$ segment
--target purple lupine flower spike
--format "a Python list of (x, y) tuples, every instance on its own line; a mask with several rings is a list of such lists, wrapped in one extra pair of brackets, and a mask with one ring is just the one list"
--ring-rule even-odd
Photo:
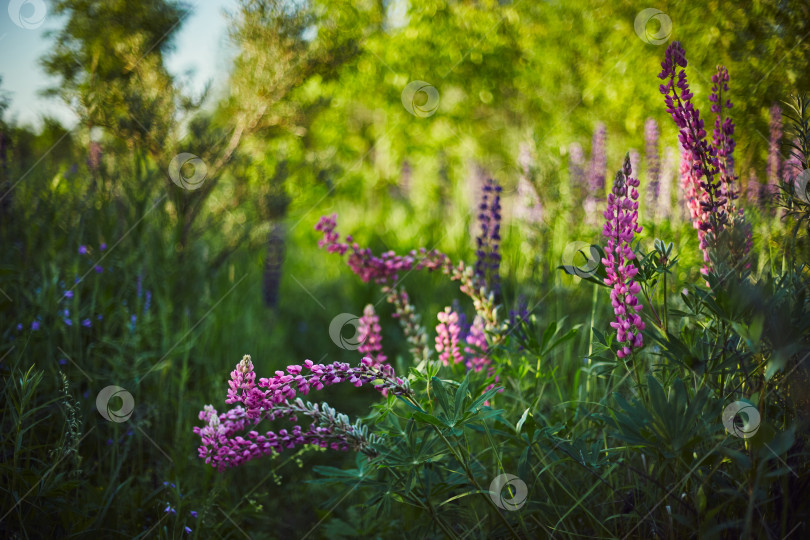
[(499, 252), (501, 219), (501, 213), (500, 196), (502, 189), (496, 180), (490, 178), (485, 181), (482, 191), (482, 197), (478, 217), (481, 231), (476, 239), (476, 254), (475, 275), (483, 283), (497, 296), (499, 292), (500, 285), (499, 270), (501, 257)]
[(623, 169), (616, 174), (612, 190), (608, 197), (608, 205), (604, 215), (606, 220), (603, 230), (603, 235), (608, 238), (605, 257), (602, 261), (606, 268), (607, 276), (605, 283), (613, 288), (610, 294), (616, 320), (610, 324), (617, 332), (617, 341), (622, 345), (617, 354), (620, 359), (630, 355), (633, 349), (640, 348), (643, 344), (642, 332), (645, 325), (638, 313), (642, 308), (637, 297), (641, 290), (639, 284), (633, 280), (638, 271), (632, 261), (635, 257), (631, 247), (635, 234), (642, 232), (642, 227), (637, 223), (638, 215), (638, 192), (639, 180), (631, 177), (631, 171), (629, 155), (625, 159)]

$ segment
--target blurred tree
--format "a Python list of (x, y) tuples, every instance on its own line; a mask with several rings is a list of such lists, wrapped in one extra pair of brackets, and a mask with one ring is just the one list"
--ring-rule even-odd
[(182, 100), (171, 76), (164, 66), (163, 55), (172, 49), (172, 41), (189, 9), (186, 4), (172, 0), (145, 0), (134, 3), (121, 0), (55, 0), (53, 12), (67, 17), (66, 27), (55, 33), (55, 47), (40, 60), (47, 74), (59, 77), (58, 85), (46, 91), (46, 95), (58, 96), (75, 112), (87, 129), (99, 127), (131, 148), (142, 148), (157, 157), (163, 156), (175, 126), (175, 117)]

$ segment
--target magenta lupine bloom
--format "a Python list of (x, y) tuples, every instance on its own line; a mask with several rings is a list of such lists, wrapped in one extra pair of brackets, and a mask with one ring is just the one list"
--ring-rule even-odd
[[(717, 72), (712, 78), (712, 110), (716, 115), (713, 144), (707, 143), (705, 128), (698, 111), (691, 103), (692, 94), (689, 89), (684, 68), (687, 64), (684, 51), (679, 42), (675, 41), (667, 48), (659, 77), (666, 82), (659, 87), (669, 112), (679, 129), (679, 139), (684, 150), (684, 163), (690, 163), (691, 171), (682, 171), (687, 196), (692, 196), (690, 211), (694, 227), (698, 229), (705, 262), (710, 263), (709, 250), (716, 246), (720, 233), (729, 226), (739, 227), (742, 232), (741, 241), (731, 241), (728, 251), (732, 260), (744, 260), (753, 245), (750, 227), (745, 221), (742, 209), (736, 210), (733, 202), (737, 195), (734, 185), (734, 124), (730, 117), (723, 118), (723, 111), (732, 107), (730, 100), (723, 101), (723, 93), (728, 90), (728, 71), (722, 66), (718, 66)], [(708, 272), (708, 267), (703, 267), (702, 273)], [(711, 237), (712, 246), (707, 245)], [(693, 187), (696, 193), (691, 193)]]
[(451, 364), (456, 364), (462, 361), (463, 357), (460, 351), (459, 338), (461, 329), (459, 323), (459, 319), (458, 314), (447, 306), (443, 312), (439, 312), (437, 316), (439, 323), (436, 327), (437, 335), (435, 339), (435, 346), (436, 350), (439, 354), (439, 360), (446, 366)]
[[(484, 319), (478, 314), (475, 318), (465, 339), (466, 343), (464, 350), (467, 355), (465, 363), (467, 370), (471, 370), (478, 372), (486, 367), (488, 377), (494, 376), (493, 383), (489, 384), (484, 390), (485, 392), (495, 387), (499, 380), (488, 354), (488, 344), (486, 338)], [(490, 401), (485, 401), (484, 405), (490, 405)], [(504, 391), (500, 388), (499, 393)]]
[(322, 216), (315, 229), (323, 232), (323, 238), (318, 241), (318, 245), (331, 253), (345, 254), (351, 248), (351, 252), (347, 262), (351, 269), (365, 282), (372, 280), (379, 284), (395, 282), (398, 278), (400, 272), (424, 269), (430, 270), (443, 269), (450, 264), (449, 258), (444, 254), (435, 250), (428, 251), (424, 248), (413, 250), (406, 256), (401, 256), (389, 251), (377, 256), (373, 254), (370, 248), (361, 249), (351, 236), (346, 236), (346, 242), (341, 242), (339, 234), (335, 232), (337, 215), (333, 213), (332, 217)]
[(382, 353), (381, 336), (381, 328), (379, 323), (379, 319), (372, 305), (368, 304), (364, 309), (363, 315), (358, 319), (358, 337), (361, 343), (358, 349), (359, 353), (372, 359), (375, 365), (383, 363), (387, 361), (387, 357)]
[(702, 251), (705, 265), (701, 268), (701, 273), (705, 275), (708, 273), (709, 255), (709, 246), (705, 238), (706, 230), (701, 226), (709, 222), (709, 215), (704, 204), (708, 200), (709, 196), (707, 192), (701, 189), (699, 177), (696, 172), (693, 154), (689, 149), (683, 149), (680, 171), (684, 203), (688, 212), (688, 216), (698, 234), (699, 246)]
[(659, 135), (658, 125), (656, 120), (652, 118), (648, 118), (645, 122), (644, 131), (644, 137), (645, 145), (644, 149), (648, 183), (648, 198), (647, 205), (652, 215), (657, 215), (658, 201), (660, 194), (660, 168)]
[[(277, 370), (274, 377), (260, 379), (258, 385), (250, 356), (245, 355), (231, 374), (226, 402), (242, 404), (221, 415), (210, 405), (206, 405), (198, 417), (206, 423), (203, 427), (195, 427), (193, 432), (201, 436), (202, 444), (199, 448), (199, 456), (220, 471), (227, 467), (234, 467), (252, 459), (304, 444), (316, 444), (338, 450), (352, 449), (369, 453), (372, 439), (358, 423), (351, 427), (344, 415), (337, 415), (325, 405), (304, 404), (296, 396), (340, 382), (348, 382), (356, 386), (370, 383), (379, 391), (391, 392), (395, 395), (413, 395), (408, 382), (396, 376), (392, 367), (386, 364), (376, 365), (369, 356), (362, 359), (360, 366), (352, 367), (345, 363), (317, 364), (305, 359), (304, 365), (289, 365), (286, 373)], [(291, 430), (269, 431), (263, 436), (253, 429), (247, 433), (247, 439), (239, 434), (264, 419), (291, 418), (300, 414), (312, 417), (315, 421), (307, 431), (296, 425)]]
[(605, 283), (613, 288), (610, 295), (616, 318), (610, 325), (617, 330), (617, 341), (622, 345), (617, 354), (620, 359), (630, 355), (633, 349), (640, 348), (643, 344), (642, 332), (644, 323), (638, 313), (643, 308), (636, 296), (641, 290), (639, 284), (632, 279), (639, 272), (632, 261), (635, 257), (631, 245), (635, 234), (641, 232), (642, 228), (637, 222), (638, 216), (638, 179), (632, 178), (629, 157), (626, 156), (623, 169), (618, 172), (615, 178), (612, 191), (608, 196), (608, 206), (604, 214), (606, 220), (602, 234), (608, 238), (605, 257), (602, 261), (606, 268), (607, 276)]
[(679, 41), (675, 41), (668, 46), (662, 66), (662, 70), (658, 77), (666, 82), (659, 87), (664, 96), (668, 111), (679, 129), (679, 138), (682, 148), (690, 152), (693, 171), (700, 186), (708, 195), (707, 199), (698, 201), (701, 207), (709, 216), (710, 221), (700, 223), (700, 229), (705, 231), (712, 230), (717, 234), (728, 224), (727, 199), (721, 194), (721, 182), (714, 180), (719, 173), (717, 150), (706, 141), (706, 132), (698, 111), (691, 102), (693, 95), (690, 91), (684, 68), (687, 64), (684, 51)]
[(486, 353), (488, 349), (483, 321), (480, 316), (476, 316), (465, 339), (467, 345), (464, 350), (467, 355), (466, 365), (468, 370), (480, 371), (491, 363)]

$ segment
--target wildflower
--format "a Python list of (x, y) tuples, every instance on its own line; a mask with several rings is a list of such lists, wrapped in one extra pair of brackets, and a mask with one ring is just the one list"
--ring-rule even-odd
[(392, 251), (386, 252), (379, 256), (375, 256), (369, 248), (361, 249), (351, 236), (347, 236), (345, 243), (339, 241), (339, 234), (335, 232), (336, 224), (336, 214), (330, 217), (322, 216), (315, 229), (323, 232), (323, 238), (318, 241), (318, 245), (331, 253), (345, 254), (351, 246), (352, 251), (347, 262), (350, 267), (364, 282), (373, 281), (382, 284), (396, 281), (400, 272), (405, 271), (425, 269), (434, 270), (449, 266), (449, 257), (435, 250), (428, 251), (423, 248), (418, 251), (413, 250), (406, 256), (397, 255)]
[(190, 527), (186, 526), (185, 525), (184, 530), (187, 534), (191, 534), (192, 530)]
[(67, 326), (72, 326), (72, 320), (68, 318), (66, 318), (65, 317), (64, 322)]
[(358, 330), (360, 345), (357, 350), (364, 356), (368, 356), (377, 364), (385, 362), (388, 358), (382, 353), (381, 336), (381, 328), (379, 324), (379, 318), (376, 314), (372, 305), (368, 304), (364, 309), (363, 315), (359, 319), (357, 332)]
[(67, 298), (73, 298), (74, 294), (72, 290), (67, 290), (66, 292), (65, 290), (64, 296)]
[(199, 514), (195, 511), (190, 511), (190, 515), (194, 518), (196, 519), (198, 515)]
[(104, 269), (103, 268), (103, 267), (99, 265), (95, 265), (94, 268), (95, 272), (98, 273), (102, 273)]
[(502, 189), (496, 180), (489, 178), (484, 185), (478, 216), (480, 227), (480, 235), (476, 238), (477, 250), (477, 260), (475, 266), (475, 274), (478, 279), (487, 284), (490, 290), (497, 296), (499, 289), (499, 270), (501, 257), (499, 252), (501, 217), (500, 194)]
[(105, 243), (101, 243), (100, 248), (99, 246), (100, 251), (105, 251), (107, 247), (107, 244)]
[[(194, 428), (194, 433), (200, 435), (202, 443), (198, 455), (220, 471), (227, 467), (233, 467), (255, 458), (304, 444), (316, 444), (338, 450), (354, 449), (370, 456), (378, 454), (372, 445), (377, 441), (360, 422), (349, 424), (347, 417), (324, 404), (305, 403), (295, 396), (297, 392), (308, 393), (310, 388), (318, 389), (340, 382), (350, 382), (357, 386), (371, 382), (378, 391), (392, 391), (398, 395), (412, 395), (408, 381), (395, 376), (392, 368), (388, 364), (375, 365), (371, 358), (365, 357), (357, 368), (338, 362), (328, 365), (316, 364), (306, 359), (303, 366), (288, 366), (287, 373), (277, 371), (275, 377), (260, 379), (257, 386), (250, 356), (246, 354), (232, 373), (226, 403), (241, 403), (246, 407), (238, 406), (221, 415), (211, 406), (207, 404), (198, 416), (207, 425)], [(288, 418), (294, 421), (297, 415), (310, 416), (314, 421), (307, 432), (297, 425), (290, 430), (268, 431), (264, 436), (251, 429), (247, 439), (237, 434), (264, 419)]]
[(81, 325), (88, 328), (91, 327), (91, 320), (88, 318), (87, 318), (82, 321)]
[(151, 303), (152, 294), (150, 290), (147, 290), (145, 296), (145, 301), (143, 311), (144, 309), (144, 313), (148, 311), (150, 309)]
[(164, 509), (164, 513), (171, 513), (176, 515), (176, 510), (174, 509), (169, 505), (166, 505), (168, 506)]
[(40, 322), (35, 320), (35, 321), (32, 322), (31, 326), (31, 330), (34, 331), (38, 331), (40, 327)]
[[(659, 77), (666, 82), (659, 87), (669, 111), (679, 130), (679, 139), (684, 150), (683, 172), (693, 225), (698, 231), (705, 262), (715, 264), (720, 261), (712, 260), (711, 251), (718, 249), (722, 231), (730, 227), (738, 227), (743, 235), (726, 236), (729, 245), (723, 247), (733, 260), (744, 258), (752, 247), (750, 227), (745, 222), (743, 213), (734, 209), (733, 200), (738, 196), (732, 182), (735, 181), (733, 152), (736, 144), (733, 139), (734, 124), (730, 117), (723, 118), (723, 110), (732, 108), (730, 100), (723, 101), (723, 93), (728, 90), (728, 71), (722, 66), (718, 66), (717, 72), (712, 78), (712, 111), (716, 114), (713, 144), (706, 142), (706, 132), (698, 111), (691, 102), (692, 97), (684, 69), (687, 64), (684, 50), (679, 42), (675, 41), (667, 48)], [(709, 268), (705, 265), (701, 272), (707, 273)]]
[(17, 331), (22, 331), (23, 327), (22, 323), (18, 323), (16, 327)]
[(67, 364), (67, 360), (63, 358), (61, 359), (59, 359), (58, 363), (63, 366)]
[(617, 354), (620, 359), (630, 355), (631, 350), (643, 346), (642, 330), (645, 326), (638, 313), (642, 308), (636, 296), (640, 291), (640, 285), (632, 279), (639, 272), (632, 262), (635, 256), (630, 246), (636, 233), (640, 233), (642, 229), (637, 223), (638, 213), (638, 180), (630, 176), (632, 172), (628, 155), (621, 170), (615, 176), (612, 192), (608, 196), (608, 209), (603, 213), (606, 220), (602, 234), (608, 238), (606, 256), (602, 261), (606, 268), (607, 277), (604, 282), (613, 288), (610, 296), (616, 319), (611, 325), (617, 332), (617, 341), (623, 345)]
[(463, 357), (459, 348), (459, 337), (460, 329), (458, 315), (450, 307), (446, 307), (443, 312), (439, 312), (437, 317), (440, 322), (436, 327), (437, 335), (435, 339), (435, 346), (436, 350), (439, 354), (439, 358), (445, 366), (449, 365), (452, 358), (452, 364), (456, 364), (462, 361)]
[(78, 253), (84, 255), (85, 253), (86, 255), (88, 251), (86, 246), (85, 245), (81, 245), (78, 250)]

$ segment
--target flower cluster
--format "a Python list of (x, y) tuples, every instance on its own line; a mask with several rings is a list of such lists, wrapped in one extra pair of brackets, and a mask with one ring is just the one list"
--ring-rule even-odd
[(610, 296), (616, 319), (609, 324), (617, 331), (617, 340), (622, 346), (618, 352), (619, 358), (626, 358), (635, 349), (643, 345), (642, 331), (645, 325), (638, 313), (643, 308), (636, 296), (640, 291), (640, 285), (632, 279), (639, 272), (632, 262), (635, 256), (631, 246), (635, 233), (640, 233), (643, 228), (637, 223), (638, 213), (638, 180), (630, 176), (632, 172), (628, 155), (622, 170), (618, 172), (615, 178), (612, 191), (608, 196), (608, 206), (604, 214), (606, 220), (602, 234), (608, 238), (606, 256), (602, 261), (606, 268), (607, 276), (604, 283), (613, 287)]
[[(350, 426), (344, 416), (335, 414), (328, 406), (304, 405), (296, 394), (308, 394), (311, 389), (319, 390), (326, 386), (342, 382), (349, 382), (358, 387), (370, 383), (379, 391), (391, 392), (396, 395), (413, 395), (408, 382), (398, 377), (388, 364), (376, 365), (370, 357), (363, 358), (360, 366), (352, 367), (345, 363), (315, 364), (306, 359), (303, 367), (299, 365), (288, 366), (286, 372), (277, 370), (274, 377), (260, 379), (256, 384), (256, 377), (250, 355), (245, 355), (232, 372), (226, 404), (242, 404), (221, 415), (210, 405), (205, 406), (198, 416), (206, 424), (202, 427), (195, 427), (193, 431), (201, 437), (202, 444), (199, 448), (199, 456), (218, 470), (239, 465), (252, 459), (304, 444), (313, 444), (340, 450), (352, 449), (369, 453), (374, 440), (361, 425)], [(239, 434), (264, 419), (288, 418), (295, 420), (295, 414), (304, 414), (316, 420), (306, 431), (296, 424), (291, 430), (269, 431), (264, 436), (251, 429), (246, 439)]]
[[(667, 48), (659, 78), (665, 81), (659, 88), (664, 96), (668, 111), (679, 129), (679, 139), (683, 149), (682, 178), (693, 225), (697, 229), (705, 262), (715, 264), (719, 261), (713, 261), (711, 252), (719, 247), (719, 239), (726, 228), (733, 226), (739, 227), (740, 231), (727, 237), (733, 243), (718, 250), (729, 253), (736, 257), (745, 257), (751, 249), (751, 235), (741, 210), (735, 212), (733, 200), (738, 196), (734, 188), (733, 155), (735, 144), (733, 139), (734, 125), (730, 118), (723, 118), (723, 109), (729, 109), (733, 106), (729, 100), (723, 101), (723, 93), (728, 90), (728, 71), (720, 65), (712, 80), (712, 110), (716, 115), (713, 144), (707, 142), (703, 121), (690, 99), (694, 96), (690, 91), (684, 68), (687, 64), (684, 50), (679, 42), (675, 41)], [(702, 272), (707, 273), (709, 268), (704, 266)]]
[(380, 364), (386, 362), (388, 358), (382, 353), (381, 336), (381, 328), (379, 322), (379, 318), (375, 312), (373, 305), (369, 304), (364, 308), (363, 315), (359, 318), (358, 325), (358, 335), (360, 342), (358, 349), (360, 353), (371, 358), (375, 364)]
[(459, 340), (461, 328), (459, 324), (459, 319), (458, 314), (447, 306), (443, 312), (439, 312), (437, 316), (439, 323), (436, 327), (437, 335), (435, 339), (435, 346), (436, 350), (439, 354), (439, 360), (446, 366), (451, 364), (456, 364), (462, 361), (463, 357), (460, 351)]
[[(397, 280), (399, 272), (425, 269), (429, 271), (439, 270), (444, 274), (449, 276), (451, 280), (460, 282), (460, 291), (472, 298), (476, 312), (482, 316), (487, 330), (491, 331), (500, 328), (494, 293), (477, 277), (473, 268), (462, 263), (454, 265), (448, 256), (435, 250), (428, 251), (424, 248), (411, 251), (409, 255), (404, 257), (390, 251), (376, 257), (369, 248), (362, 249), (354, 242), (351, 247), (353, 251), (347, 262), (352, 270), (366, 282), (371, 280), (384, 285), (383, 292), (390, 290), (388, 283)], [(346, 242), (341, 242), (338, 233), (334, 231), (337, 225), (336, 215), (321, 217), (315, 229), (323, 232), (323, 237), (319, 242), (319, 246), (332, 253), (345, 254), (349, 249), (348, 242), (352, 242), (351, 236), (346, 236)]]
[(475, 273), (477, 278), (488, 285), (489, 289), (497, 295), (500, 287), (499, 279), (499, 271), (501, 256), (499, 252), (501, 217), (500, 196), (502, 189), (496, 180), (488, 178), (483, 186), (478, 218), (480, 226), (480, 232), (476, 240), (476, 252), (477, 258), (475, 266)]
[(347, 262), (351, 269), (365, 282), (374, 281), (380, 284), (395, 282), (401, 272), (425, 269), (433, 271), (450, 265), (449, 259), (446, 255), (436, 250), (429, 251), (424, 248), (413, 250), (406, 256), (400, 256), (391, 251), (386, 252), (379, 256), (375, 256), (369, 248), (360, 248), (350, 235), (346, 237), (346, 242), (341, 242), (339, 234), (335, 232), (337, 215), (322, 216), (315, 229), (323, 232), (323, 238), (318, 241), (319, 247), (326, 248), (328, 252), (343, 255), (352, 248)]

